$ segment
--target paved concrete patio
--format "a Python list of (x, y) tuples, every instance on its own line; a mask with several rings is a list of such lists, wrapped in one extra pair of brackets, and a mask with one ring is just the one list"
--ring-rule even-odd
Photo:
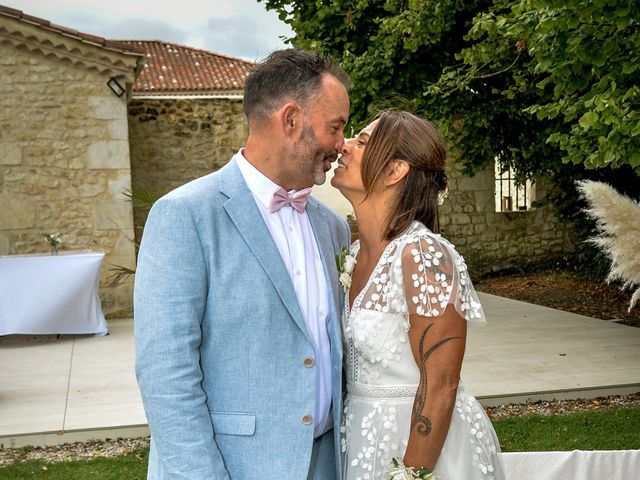
[[(0, 337), (0, 446), (48, 445), (84, 440), (147, 435), (148, 429), (134, 375), (133, 320), (110, 321), (110, 335), (105, 337), (79, 336)], [(480, 293), (489, 322), (486, 327), (470, 327), (462, 381), (487, 406), (541, 399), (590, 398), (603, 395), (640, 392), (640, 329)]]

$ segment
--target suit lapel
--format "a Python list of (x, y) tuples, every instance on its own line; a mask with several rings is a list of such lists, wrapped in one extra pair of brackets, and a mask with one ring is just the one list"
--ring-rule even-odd
[(230, 218), (245, 241), (247, 245), (270, 279), (284, 304), (294, 320), (307, 337), (309, 336), (295, 293), (294, 289), (279, 252), (266, 225), (253, 196), (248, 188), (236, 163), (233, 158), (226, 167), (220, 170), (219, 183), (221, 192), (230, 197), (223, 205)]
[(338, 275), (335, 257), (340, 244), (336, 231), (332, 229), (326, 214), (320, 208), (320, 204), (311, 197), (306, 209), (315, 235), (325, 272), (327, 287), (331, 297), (329, 317), (332, 361), (335, 372), (333, 390), (338, 395), (334, 396), (334, 406), (340, 411), (341, 374), (342, 368), (342, 343), (340, 319), (342, 300), (341, 289), (338, 283)]
[(330, 226), (326, 215), (322, 212), (318, 203), (311, 197), (307, 207), (307, 213), (309, 217), (311, 225), (315, 235), (327, 277), (327, 285), (331, 293), (336, 312), (339, 312), (340, 304), (340, 289), (337, 281), (338, 277), (335, 255), (337, 254), (336, 247), (339, 243), (336, 234)]

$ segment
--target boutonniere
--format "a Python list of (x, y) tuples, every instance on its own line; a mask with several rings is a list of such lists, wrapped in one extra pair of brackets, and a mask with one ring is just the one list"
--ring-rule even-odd
[(356, 263), (356, 260), (354, 256), (347, 254), (347, 248), (342, 246), (340, 253), (336, 255), (336, 263), (339, 276), (338, 280), (340, 284), (343, 288), (345, 292), (351, 286), (352, 276), (353, 269)]

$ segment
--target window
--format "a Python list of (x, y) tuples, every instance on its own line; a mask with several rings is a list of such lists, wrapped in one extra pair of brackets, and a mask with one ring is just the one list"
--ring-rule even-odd
[(526, 180), (524, 184), (517, 184), (515, 178), (515, 172), (510, 168), (504, 170), (497, 158), (495, 164), (495, 212), (527, 211), (533, 209), (532, 204), (535, 199), (535, 190), (533, 182)]

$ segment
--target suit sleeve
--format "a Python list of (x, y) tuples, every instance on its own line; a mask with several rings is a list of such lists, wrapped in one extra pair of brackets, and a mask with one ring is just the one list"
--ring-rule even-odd
[(229, 479), (222, 456), (216, 444), (205, 393), (201, 386), (203, 376), (200, 364), (201, 324), (206, 302), (209, 278), (196, 223), (186, 202), (181, 197), (165, 197), (154, 204), (147, 220), (139, 252), (134, 291), (135, 340), (136, 348), (136, 373), (148, 422), (163, 469), (168, 478), (179, 480), (214, 479)]

